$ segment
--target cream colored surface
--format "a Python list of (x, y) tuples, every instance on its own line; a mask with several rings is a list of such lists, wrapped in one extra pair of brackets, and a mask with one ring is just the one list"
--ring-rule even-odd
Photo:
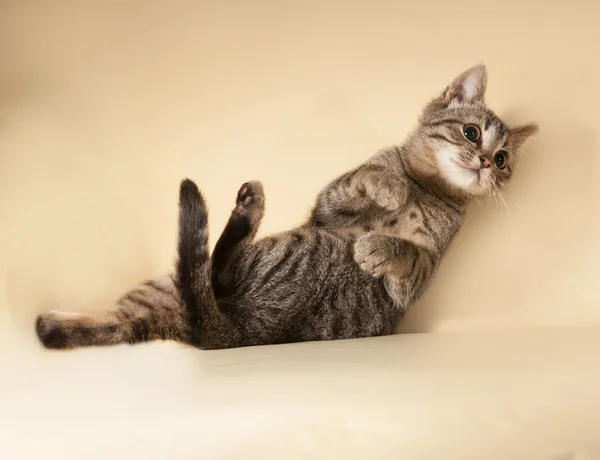
[[(430, 458), (543, 459), (591, 458), (600, 446), (598, 350), (600, 346), (600, 180), (600, 64), (599, 2), (455, 2), (426, 0), (418, 2), (284, 2), (260, 0), (235, 2), (47, 1), (3, 1), (0, 30), (0, 331), (3, 362), (0, 383), (0, 458), (340, 458)], [(250, 178), (263, 180), (268, 200), (262, 235), (300, 224), (321, 186), (381, 148), (400, 141), (416, 121), (419, 109), (461, 71), (479, 61), (489, 66), (488, 103), (509, 123), (538, 121), (542, 131), (525, 147), (524, 158), (505, 196), (508, 210), (498, 202), (474, 207), (464, 228), (452, 246), (431, 289), (411, 313), (401, 330), (420, 334), (326, 344), (308, 344), (206, 353), (168, 344), (61, 353), (39, 351), (33, 332), (34, 314), (47, 309), (100, 310), (134, 282), (169, 270), (174, 256), (177, 184), (186, 175), (201, 185), (210, 206), (213, 238), (223, 227), (239, 185)]]
[(600, 381), (596, 367), (599, 329), (561, 329), (557, 331), (404, 335), (375, 339), (265, 347), (204, 353), (170, 344), (156, 344), (72, 353), (36, 353), (31, 368), (19, 370), (18, 384), (2, 402), (0, 450), (1, 459), (191, 459), (366, 459), (549, 460), (600, 459), (600, 401), (597, 394)]

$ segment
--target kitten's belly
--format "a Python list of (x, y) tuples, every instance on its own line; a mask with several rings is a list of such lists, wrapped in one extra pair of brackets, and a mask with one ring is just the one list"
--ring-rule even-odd
[(251, 267), (249, 273), (245, 270), (237, 274), (239, 292), (244, 293), (250, 291), (265, 300), (272, 300), (281, 303), (297, 303), (300, 296), (306, 302), (312, 301), (322, 293), (332, 289), (344, 291), (341, 285), (347, 283), (346, 289), (350, 291), (361, 286), (367, 291), (380, 288), (381, 283), (362, 270), (354, 259), (354, 242), (357, 237), (365, 233), (365, 229), (358, 228), (320, 229), (300, 229), (282, 234), (257, 242), (253, 249), (262, 255)]

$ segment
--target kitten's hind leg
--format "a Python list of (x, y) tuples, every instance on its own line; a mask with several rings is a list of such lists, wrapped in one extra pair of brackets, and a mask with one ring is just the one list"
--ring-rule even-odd
[(57, 311), (52, 311), (39, 315), (36, 322), (36, 332), (41, 342), (46, 348), (55, 349), (113, 345), (123, 343), (136, 343), (161, 339), (189, 342), (189, 327), (184, 317), (177, 293), (170, 278), (149, 281), (133, 289), (121, 297), (110, 311), (101, 316)]
[(224, 294), (231, 274), (228, 269), (243, 249), (252, 242), (257, 232), (264, 213), (265, 198), (262, 184), (256, 180), (242, 185), (238, 192), (236, 199), (236, 205), (225, 228), (215, 246), (212, 256), (212, 281), (216, 296)]
[(36, 332), (43, 346), (49, 349), (67, 349), (80, 347), (118, 344), (126, 341), (124, 329), (116, 317), (108, 316), (104, 318), (98, 318), (85, 314), (57, 311), (56, 310), (40, 314), (36, 321)]

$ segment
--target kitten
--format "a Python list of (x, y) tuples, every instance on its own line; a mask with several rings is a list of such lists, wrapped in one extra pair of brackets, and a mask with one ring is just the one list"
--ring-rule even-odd
[(174, 275), (145, 282), (122, 296), (109, 313), (99, 318), (73, 313), (50, 312), (37, 317), (37, 334), (46, 348), (63, 348), (172, 339), (208, 349), (304, 341), (352, 338), (393, 334), (405, 313), (423, 293), (432, 278), (447, 247), (462, 224), (469, 202), (496, 194), (511, 177), (519, 148), (538, 128), (533, 124), (509, 129), (484, 103), (487, 75), (485, 67), (480, 64), (461, 74), (423, 110), (418, 125), (403, 145), (381, 151), (359, 167), (334, 180), (319, 194), (309, 219), (302, 227), (254, 241), (264, 210), (265, 197), (260, 182), (247, 182), (238, 192), (235, 208), (210, 257), (208, 247), (207, 210), (202, 196), (193, 182), (185, 179), (180, 188), (178, 259)]

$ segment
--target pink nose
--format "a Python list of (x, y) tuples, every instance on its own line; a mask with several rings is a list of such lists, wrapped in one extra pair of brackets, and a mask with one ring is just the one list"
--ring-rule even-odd
[(491, 161), (484, 157), (479, 157), (480, 159), (481, 164), (480, 165), (480, 169), (482, 169), (489, 168), (491, 165)]

